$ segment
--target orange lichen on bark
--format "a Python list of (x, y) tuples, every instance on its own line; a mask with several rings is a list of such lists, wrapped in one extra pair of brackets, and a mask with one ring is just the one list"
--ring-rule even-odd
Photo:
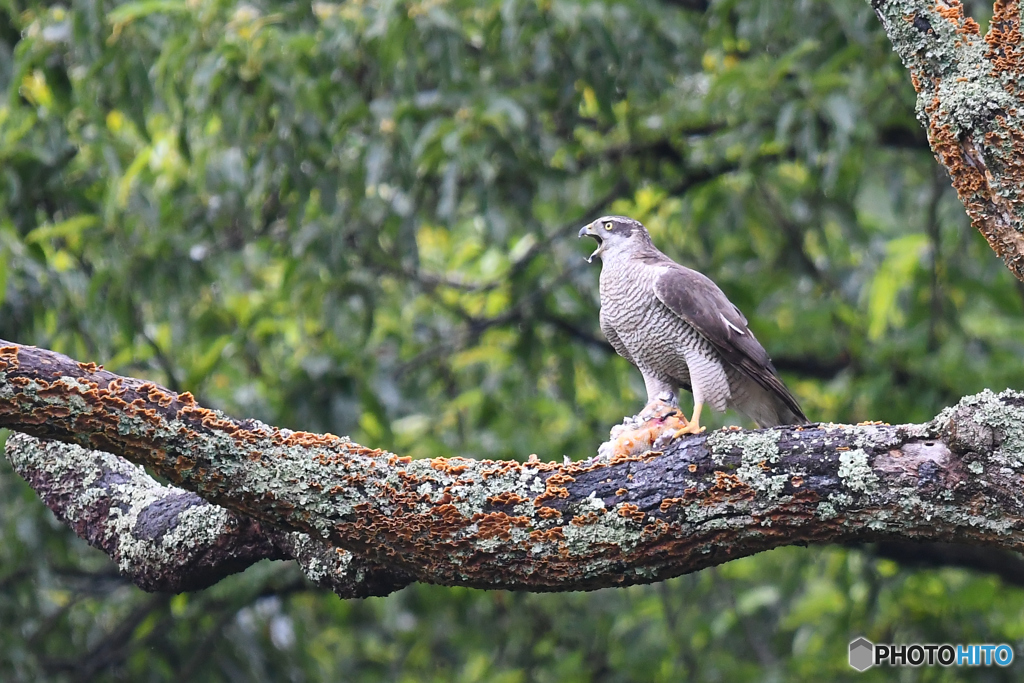
[(18, 364), (18, 357), (19, 347), (15, 346), (7, 346), (3, 347), (0, 347), (0, 371), (15, 368)]
[(1002, 72), (1020, 72), (1021, 53), (1020, 10), (1019, 3), (1015, 0), (997, 0), (993, 7), (993, 14), (985, 40), (989, 47), (984, 58), (994, 66), (990, 74), (995, 76)]
[(720, 502), (727, 497), (732, 497), (738, 495), (743, 498), (752, 497), (754, 493), (750, 486), (741, 480), (738, 476), (720, 471), (715, 471), (715, 482), (708, 490), (705, 502), (708, 503)]
[(563, 487), (552, 486), (549, 484), (543, 493), (533, 500), (536, 507), (542, 506), (545, 502), (558, 498), (569, 498), (569, 492), (567, 488)]
[[(958, 0), (945, 0), (945, 2), (937, 2), (934, 8), (934, 11), (955, 26), (956, 33), (964, 38), (969, 42), (971, 38), (980, 35), (980, 26), (973, 18), (964, 16), (962, 3)], [(962, 44), (958, 42), (956, 45), (958, 47)]]
[(664, 498), (659, 506), (659, 510), (664, 513), (669, 511), (673, 506), (677, 506), (683, 504), (686, 500), (683, 498)]
[[(489, 469), (484, 469), (481, 473), (481, 478), (486, 479), (496, 476), (503, 476), (514, 473), (522, 473), (524, 464), (513, 461), (496, 461), (484, 460), (479, 463), (485, 465), (495, 464), (499, 466)], [(534, 469), (539, 473), (546, 472), (564, 468), (560, 464), (552, 462), (545, 462), (535, 461), (528, 463), (529, 469)], [(566, 469), (572, 468), (574, 464), (570, 464)]]
[[(365, 447), (358, 444), (351, 443), (345, 445), (346, 454), (354, 456), (379, 457), (385, 453), (384, 450)], [(377, 463), (372, 463), (370, 464), (374, 465)]]
[[(171, 479), (180, 478), (214, 503), (223, 503), (286, 530), (308, 531), (361, 555), (427, 581), (479, 586), (551, 589), (569, 581), (578, 588), (651, 580), (721, 562), (721, 558), (769, 547), (791, 537), (803, 540), (834, 533), (803, 500), (811, 501), (822, 481), (836, 481), (836, 477), (789, 478), (795, 490), (789, 507), (768, 499), (744, 506), (738, 499), (754, 493), (736, 474), (713, 472), (707, 447), (700, 438), (675, 443), (665, 450), (674, 461), (659, 463), (651, 453), (623, 458), (630, 465), (611, 466), (605, 458), (577, 463), (478, 463), (466, 460), (418, 462), (366, 448), (331, 435), (288, 434), (199, 410), (160, 388), (130, 379), (121, 382), (105, 371), (75, 379), (80, 369), (67, 359), (40, 367), (21, 356), (30, 370), (4, 379), (3, 389), (14, 389), (14, 400), (0, 399), (0, 416), (18, 416), (53, 409), (48, 431), (111, 443), (110, 452), (129, 453)], [(622, 536), (582, 533), (569, 535), (573, 543), (565, 543), (565, 527), (540, 528), (559, 523), (581, 509), (588, 512), (572, 517), (572, 525), (621, 524), (620, 518), (640, 524)], [(547, 473), (544, 493), (569, 501), (556, 503), (571, 512), (540, 504), (531, 515), (512, 516), (510, 509), (489, 511), (486, 505), (515, 506), (529, 501), (541, 471)], [(660, 475), (666, 477), (659, 506), (629, 503), (605, 507), (609, 491), (629, 495), (623, 480), (630, 480), (638, 479), (637, 496), (647, 500)], [(481, 470), (511, 474), (507, 482), (467, 491)], [(73, 381), (40, 383), (38, 376), (62, 367)], [(690, 515), (672, 507), (692, 502), (713, 507), (707, 515)], [(40, 401), (40, 390), (57, 399), (87, 395), (85, 409), (66, 401)], [(219, 436), (210, 440), (208, 430), (230, 421), (231, 444)], [(311, 453), (275, 447), (292, 442), (317, 444)], [(448, 476), (451, 467), (472, 467), (464, 479)], [(18, 363), (18, 355), (0, 350), (0, 364)], [(706, 521), (729, 520), (732, 530), (713, 529)], [(118, 430), (120, 418), (132, 417), (131, 434)], [(738, 523), (749, 536), (733, 546)], [(789, 537), (781, 529), (810, 520)], [(733, 468), (737, 456), (733, 452), (722, 468)], [(750, 524), (751, 517), (771, 525)], [(820, 466), (816, 457), (808, 472)], [(585, 499), (601, 491), (602, 498)], [(311, 465), (340, 465), (338, 469)], [(620, 517), (605, 517), (614, 510)]]
[(545, 482), (546, 486), (544, 491), (533, 500), (536, 507), (541, 507), (544, 502), (557, 498), (566, 498), (570, 495), (568, 489), (561, 485), (574, 482), (576, 478), (566, 473), (555, 473), (547, 478)]
[[(1018, 279), (1024, 281), (1024, 235), (1019, 228), (1024, 219), (1024, 210), (1016, 190), (1024, 185), (1024, 143), (1020, 140), (1019, 123), (1007, 121), (1003, 113), (996, 111), (993, 123), (979, 121), (975, 130), (953, 130), (948, 109), (939, 98), (941, 77), (928, 75), (934, 69), (915, 55), (927, 54), (918, 50), (912, 58), (901, 52), (908, 63), (914, 88), (919, 94), (927, 90), (933, 99), (923, 107), (928, 119), (927, 130), (930, 145), (937, 158), (947, 169), (953, 184), (975, 227)], [(1020, 4), (1017, 0), (998, 0), (994, 6), (992, 19), (984, 39), (987, 45), (983, 60), (976, 64), (965, 61), (959, 64), (959, 72), (944, 76), (960, 83), (969, 82), (968, 72), (972, 67), (979, 76), (997, 79), (987, 87), (1001, 88), (1016, 101), (1024, 99), (1018, 85), (1024, 75), (1024, 53), (1021, 29)], [(937, 14), (953, 24), (964, 42), (972, 42), (979, 32), (978, 23), (964, 16), (960, 2), (947, 2), (931, 7)], [(903, 15), (904, 20), (915, 21), (916, 15)], [(956, 42), (953, 49), (962, 49), (963, 43)], [(963, 53), (962, 60), (970, 59), (971, 53)], [(928, 35), (938, 37), (929, 30)]]
[(440, 504), (434, 506), (432, 509), (433, 514), (438, 517), (447, 522), (458, 524), (464, 523), (465, 517), (458, 511), (457, 507), (451, 504)]
[(643, 521), (645, 517), (645, 513), (632, 503), (625, 503), (620, 506), (618, 512), (619, 516), (639, 523)]
[(498, 538), (504, 541), (511, 540), (511, 528), (515, 526), (525, 528), (530, 527), (530, 518), (523, 516), (510, 516), (502, 511), (484, 514), (478, 513), (471, 519), (478, 525), (477, 537), (481, 539)]
[(521, 497), (520, 495), (512, 491), (504, 491), (494, 496), (487, 497), (487, 503), (491, 505), (517, 505), (528, 501), (529, 499)]
[(600, 519), (600, 514), (594, 510), (581, 515), (577, 515), (573, 517), (570, 523), (577, 526), (583, 526), (595, 523)]
[(933, 8), (935, 12), (959, 28), (963, 16), (961, 3), (957, 0), (946, 0), (943, 2), (938, 2)]
[(672, 526), (666, 521), (662, 519), (654, 518), (653, 521), (645, 525), (642, 530), (642, 535), (645, 537), (663, 537), (671, 531)]
[[(981, 207), (975, 206), (972, 211), (970, 204), (974, 203), (978, 194), (989, 195), (991, 191), (984, 173), (975, 161), (967, 157), (965, 149), (949, 124), (934, 125), (934, 116), (933, 123), (929, 128), (928, 136), (933, 150), (947, 170), (962, 202), (968, 205), (969, 213), (980, 214)], [(933, 104), (937, 107), (937, 99)]]
[(555, 527), (545, 530), (537, 530), (531, 531), (529, 537), (530, 541), (534, 543), (543, 542), (552, 542), (556, 543), (566, 540), (562, 530), (562, 527)]
[(559, 510), (550, 507), (542, 506), (536, 510), (536, 515), (543, 520), (559, 518), (563, 515)]
[(455, 476), (463, 473), (469, 468), (472, 463), (466, 461), (460, 458), (433, 458), (431, 461), (431, 467), (436, 470)]

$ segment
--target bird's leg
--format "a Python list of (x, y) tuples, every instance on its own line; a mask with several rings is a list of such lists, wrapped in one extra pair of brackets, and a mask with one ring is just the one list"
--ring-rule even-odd
[(706, 429), (700, 426), (699, 420), (703, 405), (703, 402), (695, 402), (692, 416), (685, 426), (675, 432), (672, 438), (677, 438), (685, 434), (699, 434)]

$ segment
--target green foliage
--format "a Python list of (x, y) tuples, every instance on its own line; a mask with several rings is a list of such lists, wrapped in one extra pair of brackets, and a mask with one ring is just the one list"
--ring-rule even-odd
[[(668, 2), (294, 2), (201, 0), (52, 4), (29, 0), (0, 1), (0, 336), (104, 363), (110, 370), (155, 380), (229, 412), (299, 429), (349, 434), (358, 441), (417, 457), (561, 458), (590, 456), (610, 425), (641, 406), (641, 377), (604, 345), (597, 328), (596, 266), (587, 266), (574, 234), (583, 221), (614, 211), (642, 219), (666, 253), (712, 276), (742, 309), (813, 419), (919, 421), (982, 387), (1024, 386), (1024, 293), (971, 228), (913, 119), (913, 91), (867, 3), (724, 0), (701, 12)], [(654, 586), (578, 595), (520, 595), (416, 586), (386, 599), (347, 603), (310, 591), (288, 566), (260, 566), (200, 594), (154, 599), (122, 583), (105, 560), (55, 522), (4, 463), (0, 477), (0, 679), (69, 681), (84, 662), (100, 680), (797, 680), (846, 677), (845, 644), (858, 633), (874, 639), (989, 642), (1024, 638), (1024, 596), (989, 579), (954, 571), (911, 572), (854, 551), (787, 549)], [(947, 680), (970, 672), (904, 671), (907, 680)]]

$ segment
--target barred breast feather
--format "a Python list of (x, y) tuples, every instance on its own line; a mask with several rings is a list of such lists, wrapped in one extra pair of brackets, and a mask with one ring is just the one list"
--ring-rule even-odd
[(751, 418), (762, 427), (806, 422), (806, 418), (795, 399), (778, 377), (767, 354), (751, 332), (743, 315), (714, 283), (702, 274), (675, 263), (652, 246), (648, 250), (603, 264), (600, 281), (601, 309), (601, 327), (615, 350), (638, 368), (644, 377), (650, 400), (659, 392), (683, 388), (691, 390), (698, 401), (707, 403), (720, 412), (731, 406)]

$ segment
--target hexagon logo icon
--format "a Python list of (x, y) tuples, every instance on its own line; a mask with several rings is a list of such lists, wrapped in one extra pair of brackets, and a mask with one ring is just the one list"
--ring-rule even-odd
[(860, 672), (865, 671), (873, 665), (873, 655), (874, 645), (864, 637), (860, 637), (850, 642), (849, 647), (849, 662), (850, 666)]

